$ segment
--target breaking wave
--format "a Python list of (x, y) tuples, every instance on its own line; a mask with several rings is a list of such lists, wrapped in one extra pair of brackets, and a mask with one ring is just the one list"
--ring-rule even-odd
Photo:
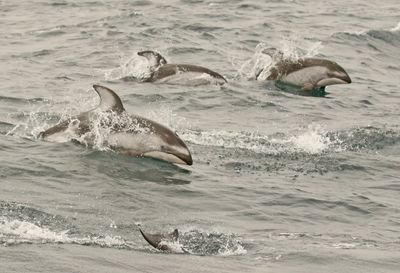
[(400, 23), (397, 24), (397, 25), (392, 28), (388, 29), (371, 29), (352, 31), (347, 31), (337, 32), (331, 35), (334, 37), (355, 37), (359, 39), (372, 39), (374, 40), (388, 42), (386, 43), (393, 44), (395, 41), (397, 45), (397, 43), (400, 39)]
[(400, 142), (400, 133), (392, 129), (383, 129), (372, 127), (366, 127), (354, 128), (349, 130), (336, 132), (327, 131), (318, 125), (310, 125), (307, 129), (299, 133), (289, 134), (278, 133), (271, 135), (265, 135), (257, 133), (243, 132), (215, 131), (206, 131), (186, 130), (181, 133), (183, 138), (193, 144), (207, 146), (214, 146), (232, 149), (243, 149), (251, 151), (255, 153), (275, 155), (283, 153), (296, 153), (319, 154), (327, 152), (355, 151), (366, 150), (377, 150)]

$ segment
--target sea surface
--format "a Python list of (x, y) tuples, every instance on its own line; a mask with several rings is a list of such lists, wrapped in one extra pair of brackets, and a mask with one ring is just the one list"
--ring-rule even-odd
[[(357, 0), (315, 1), (306, 0), (248, 1), (188, 0), (176, 1), (23, 0), (0, 2), (0, 273), (41, 272), (279, 272), (400, 272), (400, 5), (398, 0), (366, 1)], [(92, 84), (102, 84), (116, 91), (128, 112), (155, 120), (175, 130), (188, 145), (194, 160), (193, 166), (179, 166), (147, 158), (135, 158), (117, 154), (101, 145), (87, 146), (71, 141), (51, 142), (38, 139), (38, 133), (65, 118), (96, 107), (100, 100), (92, 88)], [(263, 61), (262, 50), (275, 47), (288, 56), (325, 58), (338, 62), (352, 78), (352, 84), (328, 86), (326, 97), (302, 96), (280, 90), (273, 84), (253, 80), (254, 70)], [(141, 50), (157, 50), (171, 63), (185, 63), (206, 66), (225, 76), (229, 84), (192, 86), (123, 81), (119, 79), (136, 73), (142, 59), (135, 54)], [(187, 253), (165, 253), (152, 248), (139, 233), (138, 225), (149, 233), (168, 233), (177, 228), (180, 234), (179, 243)]]

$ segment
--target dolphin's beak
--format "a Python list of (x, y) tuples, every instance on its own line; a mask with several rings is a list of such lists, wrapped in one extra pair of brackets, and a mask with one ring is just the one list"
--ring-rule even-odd
[(182, 151), (181, 151), (182, 149), (177, 150), (171, 149), (167, 149), (165, 152), (170, 155), (173, 156), (177, 157), (178, 161), (180, 160), (183, 162), (181, 163), (177, 162), (175, 163), (191, 165), (193, 164), (193, 160), (190, 151), (185, 147), (186, 149)]
[(348, 74), (347, 73), (343, 71), (343, 72), (338, 73), (335, 75), (337, 79), (339, 79), (345, 83), (350, 84), (352, 81)]
[(193, 164), (193, 160), (190, 152), (187, 148), (183, 149), (180, 146), (179, 149), (167, 148), (162, 149), (162, 151), (152, 151), (144, 153), (144, 156), (150, 157), (166, 161), (171, 163), (180, 164), (192, 165)]
[(183, 155), (179, 157), (182, 160), (188, 165), (192, 165), (193, 164), (193, 160), (191, 155), (189, 151), (189, 154), (187, 155)]
[(343, 71), (343, 72), (328, 74), (328, 77), (322, 79), (315, 85), (319, 87), (323, 86), (326, 86), (338, 84), (350, 84), (352, 81), (348, 74), (347, 73)]

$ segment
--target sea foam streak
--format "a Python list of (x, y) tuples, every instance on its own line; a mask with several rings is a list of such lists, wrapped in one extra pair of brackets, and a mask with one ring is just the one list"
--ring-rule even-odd
[(129, 244), (118, 236), (112, 236), (108, 235), (104, 236), (99, 236), (75, 237), (68, 235), (69, 231), (65, 230), (56, 232), (51, 230), (46, 227), (41, 227), (28, 221), (14, 220), (8, 219), (4, 217), (0, 217), (0, 243), (7, 245), (11, 245), (25, 243), (37, 243), (41, 244), (50, 243), (63, 243), (68, 244), (91, 245), (96, 245), (104, 247), (123, 248), (130, 248)]

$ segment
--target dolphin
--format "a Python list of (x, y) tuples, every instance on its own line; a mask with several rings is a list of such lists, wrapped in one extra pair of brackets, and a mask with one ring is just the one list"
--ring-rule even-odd
[(85, 142), (90, 144), (94, 144), (97, 136), (94, 132), (99, 127), (107, 132), (104, 137), (106, 143), (112, 149), (119, 153), (139, 157), (149, 157), (158, 159), (173, 163), (192, 165), (193, 162), (191, 154), (185, 143), (179, 137), (176, 133), (164, 126), (151, 120), (135, 115), (129, 115), (125, 110), (121, 100), (117, 94), (109, 88), (99, 85), (93, 85), (94, 89), (100, 97), (100, 103), (95, 109), (88, 111), (67, 119), (52, 127), (40, 133), (38, 137), (46, 140), (56, 139), (58, 135), (72, 134), (80, 142)]
[[(171, 233), (165, 234), (153, 234), (145, 233), (140, 227), (139, 230), (140, 232), (143, 237), (150, 245), (159, 250), (171, 252), (177, 252), (177, 250), (171, 247), (168, 243), (172, 243), (177, 242), (179, 235), (178, 229), (173, 229), (175, 230)], [(179, 251), (179, 252), (183, 251), (182, 248)]]
[(275, 64), (268, 67), (258, 72), (255, 79), (262, 80), (271, 80), (280, 83), (294, 86), (299, 88), (304, 91), (309, 91), (317, 89), (324, 90), (326, 86), (338, 84), (347, 84), (351, 83), (351, 79), (346, 71), (339, 65), (335, 62), (326, 59), (314, 58), (287, 59), (283, 58), (283, 55), (278, 52), (277, 56), (272, 56), (275, 60)]
[[(190, 76), (197, 77), (207, 75), (217, 84), (223, 84), (227, 82), (227, 81), (222, 75), (207, 68), (201, 66), (186, 64), (168, 64), (165, 58), (158, 53), (154, 51), (147, 50), (136, 53), (139, 55), (146, 58), (150, 64), (150, 68), (151, 72), (149, 76), (142, 81), (147, 82), (167, 82), (175, 76), (180, 76), (191, 74)], [(208, 84), (212, 81), (209, 80), (200, 82), (200, 84)], [(178, 77), (178, 83), (183, 81)]]

